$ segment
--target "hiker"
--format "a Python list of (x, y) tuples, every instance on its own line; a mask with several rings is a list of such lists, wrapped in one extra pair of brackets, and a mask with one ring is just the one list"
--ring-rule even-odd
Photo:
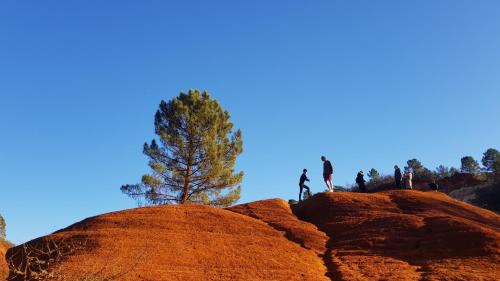
[(433, 190), (437, 192), (439, 188), (439, 186), (437, 182), (435, 181), (437, 180), (433, 180), (433, 182), (429, 184), (429, 187)]
[(408, 169), (405, 174), (405, 184), (407, 189), (413, 189), (412, 181), (413, 175), (413, 173), (411, 168), (408, 168)]
[(307, 169), (303, 169), (303, 172), (300, 178), (299, 183), (300, 190), (299, 193), (299, 202), (303, 201), (302, 200), (302, 197), (303, 189), (306, 189), (309, 197), (311, 196), (310, 188), (306, 185), (305, 184), (306, 181), (310, 181), (308, 177), (307, 176)]
[(323, 156), (322, 155), (321, 159), (323, 162), (323, 177), (326, 185), (329, 192), (333, 192), (332, 176), (333, 172), (333, 167), (330, 161), (325, 158), (327, 157)]
[(356, 178), (356, 182), (358, 185), (360, 192), (366, 192), (366, 188), (365, 184), (366, 180), (365, 182), (363, 171), (359, 171)]
[(401, 182), (402, 178), (402, 174), (400, 169), (396, 164), (394, 167), (395, 170), (394, 175), (396, 186), (397, 188), (401, 189), (402, 187)]

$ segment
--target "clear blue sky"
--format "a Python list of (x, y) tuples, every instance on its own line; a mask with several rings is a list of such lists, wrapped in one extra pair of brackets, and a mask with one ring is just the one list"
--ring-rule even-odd
[(471, 155), (477, 158), (489, 147), (500, 148), (499, 114), (500, 94), (500, 1), (494, 1), (218, 1), (11, 1), (0, 3), (0, 212), (8, 222), (8, 238), (17, 243), (49, 233), (92, 215), (134, 207), (136, 203), (119, 192), (124, 183), (136, 183), (147, 169), (147, 160), (142, 154), (142, 144), (154, 138), (153, 117), (160, 101), (170, 99), (189, 88), (206, 89), (232, 114), (232, 120), (244, 133), (244, 150), (237, 167), (245, 172), (241, 202), (277, 197), (288, 199), (298, 197), (297, 181), (303, 167), (309, 168), (313, 192), (323, 190), (320, 155), (331, 158), (335, 168), (334, 182), (339, 185), (353, 182), (356, 172), (374, 167), (384, 173), (391, 173), (394, 165), (415, 157), (432, 169), (440, 164), (458, 166), (461, 156)]

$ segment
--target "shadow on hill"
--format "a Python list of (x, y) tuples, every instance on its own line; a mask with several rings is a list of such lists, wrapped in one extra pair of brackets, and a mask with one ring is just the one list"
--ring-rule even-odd
[[(177, 205), (141, 208), (105, 214), (84, 220), (48, 236), (39, 238), (9, 250), (10, 256), (16, 251), (22, 254), (22, 250), (44, 251), (45, 242), (77, 239), (93, 241), (90, 248), (64, 257), (53, 264), (54, 268), (72, 276), (84, 276), (95, 269), (104, 276), (120, 276), (119, 281), (156, 280), (311, 280), (357, 280), (361, 281), (384, 280), (500, 280), (498, 269), (500, 262), (500, 215), (452, 199), (438, 192), (390, 191), (372, 194), (342, 192), (318, 194), (292, 207), (280, 199), (264, 200), (222, 209), (197, 205)], [(15, 280), (24, 280), (21, 275)]]
[[(313, 224), (300, 220), (293, 214), (289, 204), (280, 199), (270, 199), (234, 206), (226, 209), (228, 210), (260, 220), (279, 231), (283, 231), (286, 238), (291, 241), (298, 244), (302, 247), (308, 250), (312, 250), (319, 258), (323, 259), (326, 248), (326, 243), (328, 239), (327, 235), (323, 232), (319, 231)], [(332, 272), (334, 268), (331, 263), (325, 263), (327, 270), (324, 276), (331, 277), (327, 272)]]
[[(333, 272), (336, 279), (343, 280), (417, 280), (429, 278), (448, 278), (447, 273), (453, 276), (452, 267), (464, 266), (469, 272), (473, 272), (472, 267), (492, 268), (491, 257), (499, 254), (499, 217), (492, 213), (451, 199), (444, 195), (432, 192), (424, 193), (416, 191), (391, 191), (378, 194), (330, 193), (319, 194), (295, 207), (294, 212), (300, 218), (315, 224), (330, 237), (326, 256), (337, 270)], [(488, 257), (486, 261), (476, 260), (482, 257)], [(454, 260), (453, 266), (445, 261)], [(484, 276), (486, 272), (479, 272)]]

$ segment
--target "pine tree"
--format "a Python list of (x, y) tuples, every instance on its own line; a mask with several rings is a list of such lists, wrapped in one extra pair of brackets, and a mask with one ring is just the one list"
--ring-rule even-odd
[(370, 181), (376, 182), (380, 179), (380, 175), (378, 171), (374, 168), (372, 168), (368, 173), (368, 177), (372, 180)]
[(480, 173), (480, 167), (478, 163), (473, 157), (470, 156), (466, 156), (461, 159), (461, 171), (464, 173), (468, 173), (476, 175)]
[(0, 214), (0, 240), (5, 240), (6, 236), (6, 224), (4, 219)]
[(450, 176), (452, 176), (459, 173), (460, 172), (458, 168), (454, 167), (451, 167), (450, 170)]
[(500, 160), (500, 152), (497, 150), (493, 148), (490, 148), (483, 154), (482, 163), (484, 167), (484, 170), (488, 172), (495, 172), (495, 163), (498, 161), (496, 160)]
[(493, 171), (498, 177), (500, 174), (500, 157), (498, 157), (493, 165)]
[(412, 170), (414, 175), (420, 174), (423, 171), (424, 167), (419, 160), (415, 159), (411, 159), (407, 161), (407, 166), (405, 167), (405, 171), (407, 171), (410, 169)]
[(451, 176), (451, 173), (449, 168), (444, 166), (445, 165), (441, 165), (436, 168), (435, 174), (438, 179), (441, 179), (446, 178)]
[(235, 173), (234, 168), (237, 156), (242, 153), (242, 135), (240, 130), (233, 131), (233, 124), (230, 120), (230, 114), (222, 109), (219, 103), (210, 97), (207, 92), (200, 93), (196, 90), (189, 90), (187, 94), (183, 93), (168, 102), (162, 101), (155, 116), (155, 132), (159, 137), (160, 144), (154, 139), (149, 145), (145, 142), (143, 153), (150, 158), (149, 162), (152, 172), (143, 176), (140, 184), (126, 185), (121, 187), (122, 192), (138, 200), (145, 199), (148, 204), (194, 203), (207, 204), (217, 206), (229, 206), (239, 199), (241, 190), (240, 185), (243, 178), (243, 172)]
[(411, 159), (407, 161), (407, 165), (405, 168), (405, 172), (409, 172), (410, 168), (413, 173), (414, 177), (415, 180), (426, 181), (432, 181), (434, 178), (434, 173), (430, 170), (429, 169), (424, 167), (422, 163), (419, 160), (415, 159)]

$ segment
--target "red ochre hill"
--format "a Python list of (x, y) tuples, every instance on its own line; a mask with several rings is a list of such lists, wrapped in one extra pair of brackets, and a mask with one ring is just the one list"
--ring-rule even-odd
[(439, 192), (399, 191), (391, 191), (377, 194), (332, 193), (319, 195), (298, 205), (295, 212), (298, 217), (316, 225), (329, 236), (325, 261), (329, 266), (332, 280), (500, 280), (500, 216), (494, 213), (453, 199)]
[(8, 267), (5, 259), (5, 255), (7, 251), (11, 246), (8, 242), (0, 239), (0, 280), (5, 280), (5, 279), (8, 275)]
[(15, 280), (38, 280), (43, 274), (56, 276), (56, 280), (148, 280), (152, 281), (171, 280), (500, 280), (500, 215), (457, 201), (437, 192), (392, 191), (380, 193), (366, 194), (341, 192), (319, 194), (291, 208), (285, 201), (278, 199), (259, 201), (223, 209), (195, 205), (147, 207), (111, 213), (87, 219), (48, 236), (39, 238), (9, 250), (6, 256), (19, 271), (17, 275), (11, 270), (9, 277)]

